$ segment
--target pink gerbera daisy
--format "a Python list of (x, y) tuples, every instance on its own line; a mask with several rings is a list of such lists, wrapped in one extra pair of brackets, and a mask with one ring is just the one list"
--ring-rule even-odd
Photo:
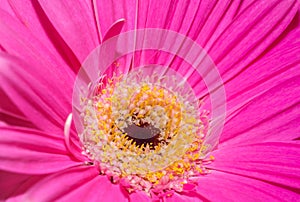
[(299, 123), (300, 53), (299, 2), (295, 0), (245, 1), (156, 1), (104, 2), (95, 0), (81, 1), (40, 0), (24, 1), (11, 0), (1, 2), (0, 17), (0, 93), (1, 97), (0, 120), (0, 200), (15, 201), (149, 201), (153, 200), (184, 201), (294, 201), (300, 200), (300, 130)]

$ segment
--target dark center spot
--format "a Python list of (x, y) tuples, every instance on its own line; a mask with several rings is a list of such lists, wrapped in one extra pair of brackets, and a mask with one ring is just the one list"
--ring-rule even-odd
[(145, 148), (148, 143), (150, 148), (151, 149), (155, 149), (153, 148), (163, 141), (159, 141), (158, 139), (160, 135), (160, 130), (151, 125), (151, 124), (140, 121), (139, 124), (139, 126), (134, 124), (130, 125), (122, 131), (124, 131), (124, 133), (127, 133), (128, 140), (134, 140), (132, 141), (137, 143), (135, 144), (140, 147), (141, 145), (142, 147), (143, 143)]

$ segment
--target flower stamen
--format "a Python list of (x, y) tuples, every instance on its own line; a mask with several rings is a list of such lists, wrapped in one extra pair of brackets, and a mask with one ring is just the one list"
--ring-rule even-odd
[(204, 166), (203, 141), (207, 131), (208, 118), (206, 113), (198, 113), (198, 100), (193, 101), (189, 96), (193, 93), (183, 93), (183, 87), (179, 87), (176, 92), (166, 85), (171, 79), (173, 83), (175, 78), (163, 77), (159, 78), (156, 74), (142, 79), (137, 71), (126, 75), (113, 76), (109, 79), (102, 79), (95, 88), (91, 98), (83, 99), (84, 110), (81, 115), (84, 121), (84, 132), (79, 136), (90, 158), (99, 163), (100, 172), (108, 176), (113, 183), (119, 182), (130, 192), (138, 190), (142, 190), (149, 194), (154, 193), (169, 192), (173, 190), (180, 192), (188, 182), (197, 183), (193, 178), (208, 173)]

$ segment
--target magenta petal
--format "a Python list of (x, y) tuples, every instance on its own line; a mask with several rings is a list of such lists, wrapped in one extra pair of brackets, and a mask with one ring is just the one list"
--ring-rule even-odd
[(212, 154), (215, 158), (215, 160), (209, 167), (216, 170), (228, 173), (232, 173), (246, 177), (266, 182), (274, 185), (280, 187), (291, 190), (300, 189), (300, 142), (295, 141), (293, 142), (284, 143), (276, 142), (270, 142), (234, 147), (228, 146), (221, 147)]
[(17, 197), (25, 192), (38, 181), (44, 177), (40, 175), (34, 176), (12, 173), (8, 172), (0, 171), (0, 191), (1, 189), (0, 196), (0, 201), (4, 201), (7, 199), (12, 199), (16, 200)]
[[(207, 4), (205, 8), (203, 5), (199, 8), (204, 7), (206, 12), (202, 13), (199, 10), (199, 13), (195, 19), (194, 25), (197, 25), (197, 21), (200, 21), (201, 27), (197, 28), (197, 26), (191, 27), (191, 29), (198, 29), (200, 33), (195, 32), (194, 38), (196, 38), (198, 43), (205, 47), (216, 40), (222, 33), (232, 22), (240, 10), (240, 5), (245, 1), (214, 1), (214, 3), (210, 0), (204, 1)], [(202, 18), (198, 19), (200, 15), (204, 15)]]
[(97, 7), (98, 17), (100, 28), (100, 30), (102, 34), (102, 36), (104, 36), (115, 22), (121, 19), (125, 19), (125, 22), (123, 30), (124, 31), (132, 30), (134, 28), (136, 4), (136, 1), (129, 1), (118, 0), (114, 1), (96, 1), (96, 2), (95, 6)]
[(270, 46), (287, 27), (295, 15), (298, 9), (298, 0), (292, 0), (284, 1), (276, 0), (272, 0), (268, 1), (255, 1), (240, 14), (235, 19), (211, 45), (209, 44), (204, 47), (208, 48), (211, 47), (209, 53), (212, 57), (219, 68), (222, 76), (226, 80), (233, 77), (236, 74), (244, 67), (254, 60)]
[(1, 189), (0, 196), (0, 200), (4, 200), (4, 199), (9, 197), (15, 190), (18, 186), (28, 180), (29, 176), (25, 175), (18, 174), (1, 171), (0, 172), (0, 180), (1, 178), (0, 185), (0, 191)]
[(169, 202), (194, 202), (205, 201), (197, 197), (192, 196), (184, 195), (180, 193), (175, 193), (170, 197), (166, 197), (166, 201)]
[(38, 131), (26, 129), (1, 126), (0, 129), (0, 158), (1, 162), (0, 166), (0, 170), (5, 170), (11, 172), (21, 173), (28, 174), (44, 174), (56, 172), (67, 168), (82, 164), (82, 162), (75, 162), (69, 157), (65, 147), (63, 139), (59, 139), (47, 134)]
[[(124, 26), (124, 31), (132, 30), (135, 28), (158, 28), (172, 30), (186, 35), (194, 39), (198, 38), (202, 45), (203, 40), (209, 39), (214, 31), (219, 26), (222, 30), (231, 22), (234, 15), (239, 7), (240, 1), (233, 1), (235, 2), (226, 1), (204, 0), (200, 2), (193, 2), (182, 0), (173, 1), (169, 0), (161, 1), (157, 0), (138, 2), (140, 1), (121, 1), (105, 2), (97, 1), (98, 5), (99, 23), (101, 26), (102, 33), (105, 33), (114, 22), (119, 19), (125, 18), (126, 22)], [(224, 23), (220, 23), (221, 20)], [(201, 31), (205, 27), (205, 30)]]
[(292, 201), (296, 201), (299, 199), (299, 195), (296, 190), (288, 190), (284, 188), (280, 187), (275, 184), (273, 184), (258, 180), (242, 176), (229, 173), (224, 173), (217, 171), (213, 171), (211, 174), (201, 177), (199, 181), (198, 193), (210, 201), (220, 201), (224, 202), (239, 201), (247, 202), (268, 201), (280, 202), (285, 201), (287, 202)]
[(123, 27), (125, 23), (125, 19), (120, 19), (113, 24), (112, 25), (108, 30), (104, 36), (103, 41), (101, 42), (103, 42), (121, 33)]
[(113, 185), (103, 176), (99, 176), (98, 169), (93, 166), (83, 166), (79, 167), (71, 168), (66, 170), (49, 176), (40, 181), (31, 188), (28, 192), (24, 194), (23, 199), (29, 199), (33, 201), (57, 201), (55, 200), (64, 201), (97, 201), (105, 199), (108, 200), (115, 199), (118, 201), (124, 201), (125, 198), (120, 191), (119, 186)]
[[(274, 74), (274, 71), (269, 71), (269, 69), (275, 70), (285, 63), (295, 62), (296, 58), (285, 60), (291, 56), (299, 54), (296, 49), (299, 45), (299, 33), (286, 32), (286, 30), (292, 31), (297, 25), (297, 17), (296, 13), (299, 6), (297, 1), (289, 1), (276, 3), (280, 1), (242, 1), (238, 7), (240, 11), (236, 11), (236, 16), (231, 14), (231, 19), (221, 19), (219, 24), (215, 24), (213, 13), (209, 22), (214, 23), (208, 23), (208, 27), (215, 25), (215, 29), (205, 31), (205, 26), (197, 41), (206, 49), (208, 49), (218, 68), (225, 83), (230, 86), (231, 90), (235, 89), (235, 95), (240, 95), (242, 90), (241, 86), (245, 86), (258, 80), (262, 81), (269, 78), (262, 78), (265, 76)], [(288, 34), (285, 33), (292, 33), (292, 36), (287, 36), (284, 42), (277, 46), (276, 51), (272, 48)], [(244, 9), (240, 9), (245, 3), (249, 6)], [(259, 59), (259, 64), (252, 66)], [(280, 54), (281, 47), (283, 50), (282, 55)], [(209, 39), (206, 45), (205, 38)], [(224, 15), (228, 14), (226, 9)], [(274, 52), (279, 53), (273, 56)], [(231, 4), (228, 11), (232, 8)], [(230, 13), (235, 12), (230, 10)], [(258, 17), (261, 15), (265, 17)], [(232, 81), (234, 78), (235, 82)]]
[(299, 106), (295, 103), (299, 102), (299, 82), (300, 70), (299, 66), (300, 58), (300, 41), (299, 39), (300, 29), (298, 28), (291, 31), (275, 46), (267, 53), (254, 63), (245, 69), (237, 76), (225, 84), (226, 86), (228, 117), (226, 125), (220, 142), (226, 142), (234, 144), (243, 142), (243, 138), (247, 138), (247, 143), (252, 143), (262, 141), (290, 140), (299, 137), (300, 128), (298, 123), (299, 119), (297, 112)]
[[(15, 19), (19, 19), (20, 22), (25, 25), (28, 30), (52, 52), (55, 56), (56, 60), (62, 63), (66, 63), (72, 68), (77, 71), (80, 66), (80, 64), (73, 52), (68, 46), (53, 26), (42, 9), (38, 1), (33, 1), (25, 2), (27, 1), (10, 0), (9, 3), (11, 8), (16, 16)], [(15, 29), (18, 30), (18, 26), (16, 26)]]
[[(16, 16), (10, 5), (9, 1), (1, 1), (1, 6), (0, 4), (1, 8), (2, 9), (6, 12), (15, 17), (16, 17)], [(0, 49), (1, 51), (1, 47)]]
[[(1, 102), (13, 102), (24, 115), (34, 124), (40, 129), (54, 134), (61, 135), (63, 131), (64, 122), (71, 110), (71, 91), (72, 93), (71, 84), (73, 83), (62, 77), (58, 79), (59, 74), (53, 69), (47, 68), (38, 69), (33, 66), (29, 66), (28, 64), (10, 56), (1, 54), (0, 59), (1, 66), (0, 69), (0, 79), (1, 85), (0, 89), (5, 93), (10, 100), (4, 100)], [(9, 108), (4, 110), (8, 112)]]
[(48, 1), (40, 0), (39, 2), (46, 14), (49, 19), (60, 35), (63, 39), (68, 45), (75, 54), (81, 63), (94, 48), (99, 44), (97, 32), (92, 10), (89, 6), (86, 1), (66, 1), (54, 0), (50, 2)]
[(23, 127), (36, 128), (24, 115), (18, 108), (11, 99), (7, 96), (5, 92), (0, 88), (1, 105), (0, 106), (0, 120), (2, 120), (6, 122), (7, 124), (14, 125), (22, 126)]
[(226, 122), (223, 134), (221, 138), (221, 143), (233, 145), (242, 144), (247, 144), (265, 141), (275, 141), (292, 140), (299, 137), (300, 128), (299, 123), (300, 119), (299, 114), (299, 103), (300, 81), (299, 66), (291, 69), (293, 73), (286, 76), (290, 77), (287, 81), (284, 74), (280, 76), (282, 80), (279, 80), (277, 85), (257, 96), (244, 103), (240, 104), (236, 110), (228, 114), (228, 118)]
[[(38, 73), (43, 73), (49, 76), (55, 72), (56, 78), (64, 78), (64, 80), (70, 80), (74, 79), (74, 73), (67, 67), (65, 63), (62, 59), (54, 50), (51, 45), (47, 48), (48, 39), (44, 45), (43, 41), (43, 37), (40, 39), (31, 32), (25, 24), (14, 18), (6, 12), (0, 9), (0, 30), (1, 46), (6, 52), (10, 54), (18, 57), (25, 61), (32, 66), (40, 68)], [(52, 71), (49, 70), (50, 66)], [(61, 81), (57, 81), (58, 83)]]
[(128, 201), (128, 195), (127, 193), (122, 191), (120, 185), (115, 185), (110, 182), (106, 176), (102, 176), (98, 175), (96, 177), (82, 184), (77, 188), (71, 191), (67, 194), (58, 199), (60, 200), (58, 201), (85, 201), (87, 200), (93, 202), (104, 201), (102, 200), (109, 201), (117, 201), (124, 202)]
[(150, 202), (152, 201), (150, 197), (148, 196), (143, 192), (133, 192), (135, 193), (131, 193), (129, 196), (130, 202), (137, 202), (135, 201), (144, 202)]
[[(294, 76), (300, 74), (299, 69), (297, 66), (299, 64), (300, 60), (299, 54), (300, 50), (300, 29), (298, 28), (291, 31), (284, 35), (283, 39), (279, 40), (279, 43), (274, 44), (271, 50), (258, 59), (252, 64), (245, 69), (237, 76), (236, 76), (226, 83), (226, 89), (228, 97), (229, 105), (229, 109), (248, 99), (264, 92), (277, 84)], [(292, 23), (290, 28), (294, 26)]]

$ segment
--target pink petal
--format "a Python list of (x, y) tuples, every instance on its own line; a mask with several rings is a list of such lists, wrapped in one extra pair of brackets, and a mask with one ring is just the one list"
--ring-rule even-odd
[(15, 17), (16, 17), (13, 10), (12, 9), (9, 3), (9, 1), (1, 1), (1, 9), (2, 9), (6, 12)]
[[(300, 28), (294, 29), (295, 23), (292, 23), (289, 28), (287, 34), (284, 34), (282, 39), (279, 40), (279, 43), (274, 44), (271, 50), (258, 59), (257, 61), (242, 71), (239, 75), (235, 77), (230, 81), (226, 83), (226, 87), (228, 96), (229, 103), (229, 107), (234, 106), (238, 103), (256, 95), (265, 90), (281, 82), (281, 80), (290, 78), (291, 76), (299, 74), (299, 71), (295, 71), (298, 69), (293, 70), (294, 67), (296, 67), (300, 60), (299, 54), (300, 50), (300, 38), (299, 40)], [(239, 82), (242, 80), (244, 82)], [(293, 74), (290, 72), (294, 72)]]
[[(269, 141), (273, 141), (292, 140), (299, 137), (300, 128), (299, 123), (300, 119), (299, 115), (300, 101), (299, 97), (300, 87), (300, 77), (299, 66), (291, 69), (292, 74), (283, 74), (279, 77), (283, 80), (278, 80), (278, 84), (248, 101), (236, 106), (239, 107), (229, 114), (228, 120), (226, 122), (223, 134), (220, 141), (223, 145), (228, 144), (233, 145), (244, 144), (248, 144), (256, 142)], [(291, 77), (287, 81), (285, 77)]]
[(73, 190), (67, 194), (58, 199), (61, 201), (83, 201), (87, 200), (93, 202), (103, 201), (105, 198), (105, 201), (120, 201), (124, 202), (128, 201), (128, 193), (123, 190), (122, 189), (119, 184), (115, 185), (110, 182), (106, 176), (102, 176), (98, 175), (97, 176), (89, 181), (82, 184), (77, 188)]
[(11, 125), (16, 125), (25, 127), (36, 128), (24, 115), (17, 107), (11, 99), (7, 96), (5, 92), (2, 91), (2, 89), (0, 89), (0, 95), (2, 102), (1, 100), (0, 111), (0, 120), (2, 120)]
[(8, 126), (8, 124), (4, 123), (6, 122), (0, 121), (0, 126)]
[[(138, 21), (142, 21), (140, 26), (143, 27), (154, 27), (167, 29), (176, 31), (189, 37), (196, 41), (204, 47), (208, 40), (215, 36), (217, 36), (231, 23), (234, 16), (237, 12), (237, 10), (241, 1), (216, 1), (212, 0), (196, 1), (188, 1), (181, 0), (177, 1), (164, 1), (164, 5), (160, 2), (156, 1), (151, 1), (148, 6), (147, 13), (148, 11), (148, 16), (143, 20)], [(162, 19), (158, 22), (157, 19)], [(143, 22), (146, 24), (143, 26)]]
[(0, 169), (12, 172), (28, 174), (44, 174), (56, 172), (67, 168), (82, 164), (82, 162), (76, 162), (71, 159), (66, 150), (63, 139), (59, 138), (56, 138), (51, 135), (37, 131), (28, 129), (16, 128), (5, 126), (0, 126), (1, 135), (0, 140), (0, 158), (1, 160)]
[(24, 183), (24, 181), (28, 180), (29, 176), (12, 173), (1, 171), (0, 172), (0, 180), (1, 178), (0, 185), (0, 190), (1, 188), (0, 196), (0, 200), (4, 200), (6, 198), (12, 193), (13, 193), (17, 186), (23, 183)]
[(299, 195), (296, 190), (288, 190), (284, 188), (280, 187), (275, 184), (273, 184), (258, 180), (242, 176), (229, 173), (224, 173), (217, 171), (213, 171), (211, 174), (201, 177), (199, 181), (198, 193), (209, 200), (206, 201), (220, 201), (224, 202), (239, 201), (247, 202), (268, 201), (280, 202), (284, 201), (287, 202), (292, 201), (296, 201), (299, 199)]
[(99, 173), (96, 167), (92, 166), (82, 166), (69, 169), (49, 176), (40, 181), (30, 188), (22, 197), (23, 200), (42, 201), (57, 201), (55, 200), (64, 201), (98, 201), (104, 199), (108, 201), (114, 199), (118, 201), (125, 201), (125, 196), (120, 192), (119, 186), (113, 185), (103, 176), (99, 176)]
[(97, 6), (98, 19), (100, 27), (100, 31), (103, 37), (105, 33), (107, 33), (111, 26), (113, 24), (117, 21), (121, 19), (125, 19), (125, 22), (123, 30), (124, 31), (132, 30), (134, 26), (135, 19), (134, 17), (135, 15), (136, 1), (122, 1), (116, 0), (118, 1), (105, 1), (107, 2), (101, 1), (96, 1), (95, 6), (96, 8)]
[[(62, 38), (57, 31), (53, 26), (37, 1), (32, 1), (26, 2), (24, 1), (10, 0), (9, 3), (14, 13), (22, 24), (24, 24), (29, 31), (50, 50), (55, 56), (56, 60), (62, 63), (65, 63), (75, 70), (76, 72), (80, 66), (80, 63), (70, 48)], [(17, 26), (13, 28), (17, 30), (19, 29)]]
[(300, 190), (300, 144), (297, 140), (293, 142), (270, 142), (234, 147), (229, 146), (220, 148), (212, 153), (216, 160), (209, 166), (212, 169), (228, 173), (233, 173), (236, 175), (240, 175), (247, 178), (265, 182), (292, 191), (296, 189)]
[(181, 193), (175, 193), (170, 197), (166, 197), (166, 201), (169, 202), (194, 202), (205, 201), (205, 199), (203, 198), (192, 196), (185, 195)]
[(50, 2), (48, 1), (40, 0), (39, 2), (41, 6), (45, 12), (47, 16), (57, 31), (63, 39), (68, 45), (75, 54), (81, 63), (85, 59), (90, 52), (99, 44), (97, 32), (93, 15), (93, 13), (86, 1), (75, 1), (77, 2), (55, 0)]
[[(209, 11), (201, 15), (205, 15), (205, 20), (203, 19), (198, 19), (199, 13), (195, 19), (194, 26), (195, 28), (191, 27), (192, 30), (195, 29), (195, 33), (194, 36), (193, 36), (201, 46), (206, 47), (208, 43), (214, 42), (231, 23), (239, 12), (241, 4), (245, 1), (216, 1), (212, 3), (208, 0), (207, 2), (205, 1), (207, 5), (206, 7), (211, 9)], [(197, 21), (198, 21), (200, 20), (202, 26), (198, 28), (198, 32), (197, 29), (195, 25), (197, 25)]]
[(33, 176), (21, 174), (12, 173), (8, 172), (0, 171), (0, 180), (1, 178), (0, 185), (0, 191), (1, 189), (0, 196), (0, 201), (4, 201), (9, 198), (13, 198), (21, 194), (22, 194), (30, 187), (39, 180), (43, 178), (45, 176)]
[(98, 1), (99, 24), (101, 25), (102, 33), (105, 33), (113, 22), (124, 17), (126, 21), (124, 28), (125, 31), (132, 30), (135, 28), (157, 28), (173, 30), (186, 35), (194, 39), (195, 39), (199, 36), (199, 42), (208, 39), (218, 26), (222, 30), (231, 22), (234, 15), (236, 14), (239, 7), (240, 1), (236, 1), (232, 2), (228, 1), (217, 1), (205, 0), (200, 2), (198, 1), (186, 1), (182, 0), (174, 1), (160, 1), (156, 0), (152, 1), (144, 1), (141, 3), (137, 1), (133, 1), (127, 2), (123, 1), (105, 2)]
[[(70, 71), (70, 70), (60, 56), (59, 57), (52, 47), (53, 46), (47, 47), (47, 41), (45, 45), (42, 41), (41, 41), (22, 23), (18, 19), (14, 18), (6, 12), (0, 9), (0, 28), (1, 47), (8, 53), (16, 56), (24, 60), (29, 64), (33, 66), (39, 67), (39, 73), (48, 73), (48, 76), (53, 74), (54, 70), (58, 74), (54, 76), (60, 77), (64, 76), (65, 80), (74, 79), (74, 73)], [(48, 71), (46, 67), (50, 68), (51, 66), (52, 71)], [(41, 37), (42, 40), (44, 39)]]
[[(67, 76), (63, 77), (58, 70), (56, 72), (54, 68), (37, 68), (33, 65), (29, 65), (11, 56), (0, 54), (0, 73), (1, 91), (4, 92), (10, 100), (4, 100), (1, 102), (8, 103), (13, 102), (16, 107), (37, 127), (45, 131), (58, 135), (62, 135), (64, 123), (71, 110), (71, 104), (72, 82), (68, 80)], [(4, 111), (8, 112), (12, 108), (8, 108)], [(4, 104), (1, 108), (6, 106)]]
[(255, 59), (267, 49), (287, 27), (294, 17), (298, 9), (298, 4), (297, 0), (279, 1), (281, 0), (274, 0), (270, 1), (254, 1), (251, 5), (235, 18), (233, 22), (228, 26), (216, 40), (212, 40), (212, 44), (208, 44), (204, 47), (209, 48), (209, 53), (217, 65), (222, 76), (226, 80), (233, 77), (236, 74), (243, 68)]
[(137, 202), (135, 201), (144, 202), (150, 202), (152, 201), (150, 197), (148, 196), (143, 192), (133, 192), (135, 193), (131, 193), (129, 196), (130, 202)]
[(121, 31), (125, 23), (125, 19), (120, 19), (113, 24), (111, 26), (108, 30), (104, 36), (103, 41), (103, 42), (121, 33)]
[[(227, 83), (226, 84), (227, 103), (228, 113), (227, 112), (228, 119), (222, 135), (221, 142), (235, 143), (243, 141), (243, 138), (247, 138), (247, 143), (262, 141), (290, 140), (299, 137), (299, 128), (297, 122), (298, 117), (295, 111), (298, 107), (296, 103), (299, 99), (297, 88), (293, 88), (299, 80), (300, 70), (298, 65), (300, 61), (299, 53), (300, 41), (299, 39), (300, 29), (294, 29), (285, 34), (283, 39), (266, 54), (257, 61)], [(291, 26), (295, 26), (294, 22)], [(233, 140), (230, 138), (236, 138)]]
[[(228, 18), (222, 19), (220, 21), (214, 21), (215, 15), (212, 14), (208, 27), (213, 26), (206, 31), (204, 27), (202, 33), (198, 35), (197, 42), (201, 44), (208, 51), (210, 56), (212, 57), (218, 68), (225, 83), (230, 82), (233, 78), (238, 77), (254, 62), (257, 60), (273, 47), (283, 35), (288, 27), (290, 30), (290, 25), (294, 23), (299, 5), (297, 0), (293, 0), (284, 2), (276, 0), (270, 1), (242, 1), (238, 7), (239, 9), (235, 11), (235, 9), (231, 10), (234, 3), (228, 8), (230, 12)], [(248, 7), (239, 8), (246, 3)], [(256, 68), (260, 73), (263, 72), (260, 68)], [(239, 87), (241, 83), (237, 84), (233, 84)], [(250, 80), (255, 80), (255, 76)], [(224, 15), (227, 15), (226, 9)]]

